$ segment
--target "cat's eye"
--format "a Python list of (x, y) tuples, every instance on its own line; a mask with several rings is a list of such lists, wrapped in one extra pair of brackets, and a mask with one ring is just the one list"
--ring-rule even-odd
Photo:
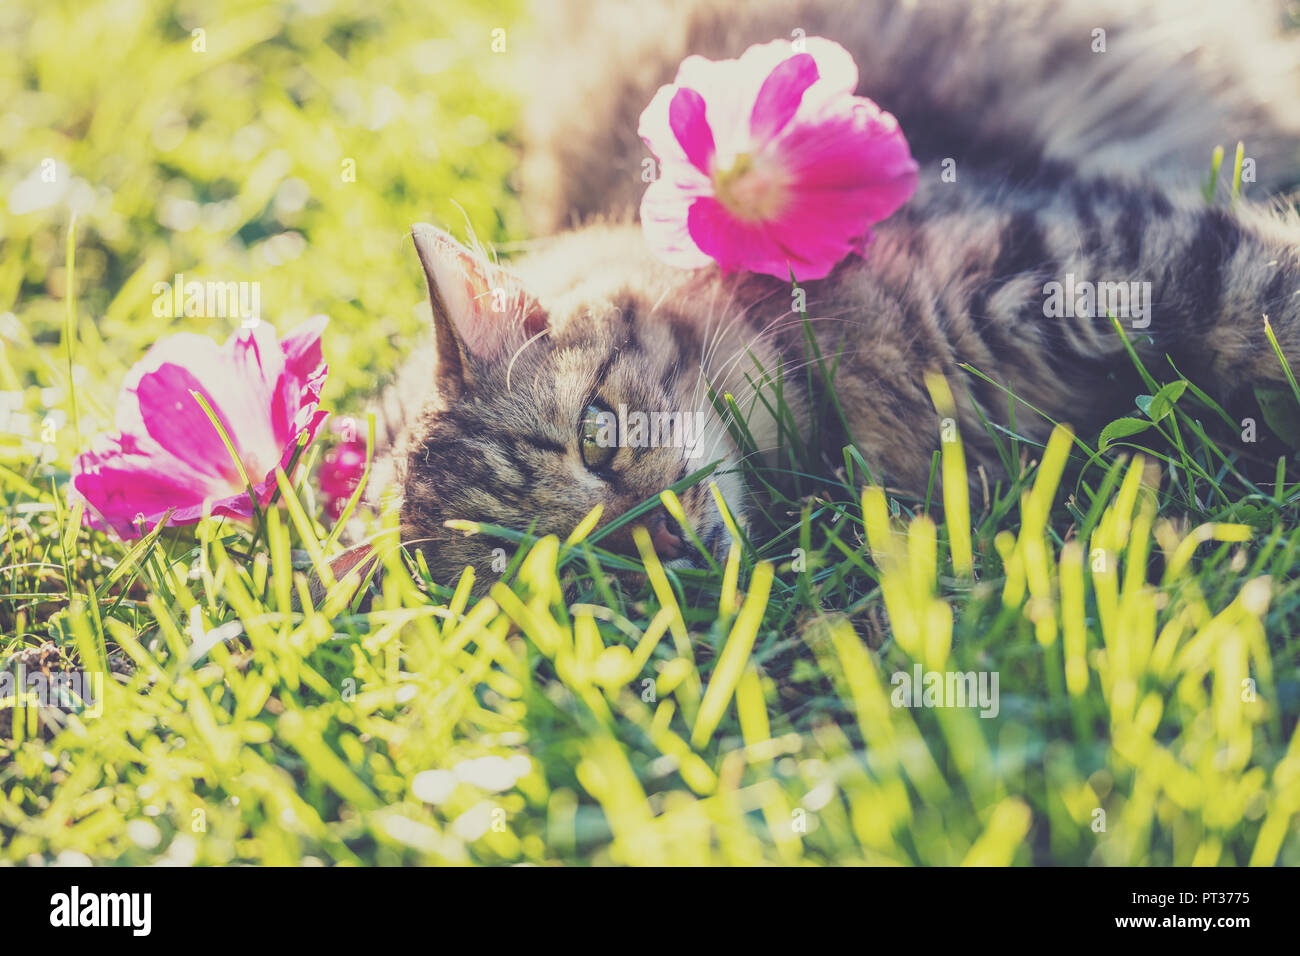
[(617, 430), (617, 416), (604, 405), (592, 403), (587, 406), (579, 423), (578, 434), (582, 458), (586, 466), (592, 470), (607, 467), (617, 452), (618, 439)]

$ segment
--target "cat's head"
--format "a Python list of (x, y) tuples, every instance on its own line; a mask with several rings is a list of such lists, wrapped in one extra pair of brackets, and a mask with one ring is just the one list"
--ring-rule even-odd
[(715, 474), (678, 495), (695, 539), (715, 557), (724, 555), (731, 539), (708, 486), (714, 480), (731, 508), (743, 511), (744, 490), (737, 472), (737, 450), (711, 400), (700, 369), (703, 335), (667, 298), (634, 283), (578, 283), (543, 302), (517, 276), (433, 227), (416, 225), (413, 234), (432, 304), (435, 351), (425, 405), (395, 452), (395, 481), (399, 485), (402, 540), (422, 551), (436, 581), (453, 586), (465, 565), (474, 564), (479, 587), (490, 585), (513, 549), (507, 541), (446, 527), (449, 520), (460, 519), (564, 537), (599, 504), (601, 529), (647, 500), (656, 500), (652, 510), (601, 539), (600, 546), (634, 554), (633, 525), (644, 526), (660, 558), (671, 567), (703, 566), (705, 560), (693, 539), (658, 503), (657, 495), (713, 461), (723, 460)]

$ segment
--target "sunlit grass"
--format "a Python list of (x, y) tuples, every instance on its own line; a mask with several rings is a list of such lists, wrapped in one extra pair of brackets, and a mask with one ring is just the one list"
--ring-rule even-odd
[[(51, 403), (67, 412), (45, 466), (15, 436), (3, 443), (0, 653), (11, 673), (46, 641), (105, 679), (97, 707), (42, 708), (20, 694), (0, 709), (0, 859), (149, 863), (477, 863), (1298, 864), (1300, 543), (1289, 457), (1262, 483), (1214, 428), (1237, 423), (1175, 369), (1147, 369), (1129, 421), (1092, 436), (1057, 427), (1045, 445), (990, 425), (1007, 475), (975, 495), (954, 414), (961, 378), (930, 378), (937, 448), (931, 494), (917, 501), (877, 488), (857, 451), (788, 447), (779, 467), (746, 474), (764, 504), (743, 531), (715, 484), (710, 487), (738, 543), (707, 572), (664, 569), (642, 531), (636, 558), (605, 552), (595, 512), (563, 540), (485, 524), (460, 527), (499, 540), (511, 560), (478, 600), (475, 573), (437, 582), (382, 521), (352, 503), (344, 513), (373, 531), (384, 574), (333, 578), (326, 563), (341, 544), (311, 491), (315, 447), (251, 526), (213, 520), (124, 543), (87, 531), (63, 495), (72, 454), (106, 419), (121, 375), (158, 335), (189, 327), (226, 337), (210, 320), (152, 317), (149, 287), (178, 271), (263, 281), (266, 318), (284, 329), (311, 312), (328, 312), (329, 400), (352, 409), (420, 329), (421, 284), (401, 234), (445, 198), (460, 201), (481, 235), (515, 239), (509, 139), (514, 110), (490, 55), (473, 46), (491, 25), (476, 5), (341, 6), (287, 25), (258, 4), (230, 3), (208, 34), (209, 61), (192, 60), (189, 15), (152, 3), (151, 33), (75, 17), (74, 6), (40, 5), (65, 32), (40, 33), (0, 69), (15, 116), (37, 116), (28, 73), (40, 80), (43, 125), (5, 152), (0, 191), (7, 194), (52, 154), (92, 188), (106, 187), (69, 228), (70, 199), (5, 219), (0, 276), (0, 382), (40, 416)], [(931, 672), (997, 676), (996, 717), (973, 707), (899, 706), (900, 675)], [(623, 520), (661, 503), (676, 515), (684, 487), (715, 479), (707, 466)], [(65, 46), (95, 42), (97, 63), (69, 63)], [(807, 373), (832, 379), (837, 357), (824, 355)], [(345, 156), (357, 159), (357, 182), (338, 180)], [(191, 201), (205, 226), (177, 229)], [(307, 591), (314, 572), (327, 592), (315, 607)], [(413, 108), (385, 114), (390, 91)], [(232, 142), (250, 154), (232, 167)]]

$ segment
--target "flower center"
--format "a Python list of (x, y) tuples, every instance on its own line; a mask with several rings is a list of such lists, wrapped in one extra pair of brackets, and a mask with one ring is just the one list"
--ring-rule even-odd
[(789, 192), (786, 177), (768, 163), (757, 161), (748, 153), (740, 153), (727, 169), (715, 169), (713, 179), (715, 195), (725, 208), (739, 219), (747, 221), (762, 221), (776, 219), (788, 204)]

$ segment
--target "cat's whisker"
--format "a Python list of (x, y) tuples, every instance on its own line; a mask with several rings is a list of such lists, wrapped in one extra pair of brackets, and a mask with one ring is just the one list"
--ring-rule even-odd
[(670, 294), (674, 291), (672, 287), (668, 287), (661, 293), (659, 297), (650, 308), (647, 314), (650, 315), (654, 315), (660, 307), (666, 301)]
[[(736, 408), (741, 409), (747, 420), (753, 413), (759, 398), (759, 390), (774, 384), (773, 372), (768, 372), (758, 379), (747, 379), (743, 389), (732, 395)], [(729, 408), (725, 416), (714, 416), (698, 445), (708, 447), (707, 458), (711, 460), (722, 442), (729, 434), (729, 425), (735, 418)], [(819, 364), (821, 360), (810, 358), (803, 361), (782, 365), (782, 374), (792, 374)], [(841, 358), (869, 351), (868, 345), (852, 349), (842, 350), (835, 354)], [(831, 320), (851, 322), (853, 319), (845, 319), (838, 316), (819, 316), (809, 321)], [(742, 406), (747, 400), (751, 404), (747, 412)], [(746, 458), (758, 452), (747, 453)], [(706, 445), (711, 438), (714, 444)], [(763, 452), (777, 450), (773, 448)]]
[[(719, 287), (715, 286), (714, 299), (706, 319), (705, 347), (702, 349), (699, 373), (697, 377), (697, 402), (698, 400), (698, 388), (701, 384), (705, 370), (710, 366), (717, 349), (721, 344), (724, 334), (739, 323), (750, 310), (762, 304), (775, 295), (777, 290), (772, 290), (742, 308), (734, 314), (730, 313), (739, 291), (739, 283), (730, 283), (728, 301), (720, 312), (715, 309), (717, 292)], [(716, 313), (719, 317), (718, 327), (711, 337), (708, 333), (708, 327)]]
[[(785, 326), (779, 326), (780, 322), (795, 314), (791, 311), (787, 311), (771, 321), (758, 332), (730, 357), (724, 361), (718, 369), (720, 375), (728, 372), (751, 351), (754, 344), (776, 335), (785, 330)], [(840, 321), (850, 325), (856, 320), (842, 315), (831, 314), (809, 317), (808, 322)]]
[(511, 392), (511, 375), (516, 361), (523, 352), (530, 345), (539, 339), (551, 333), (551, 326), (547, 326), (524, 342), (512, 355), (507, 366), (505, 378), (506, 389), (508, 393)]
[[(773, 289), (731, 316), (729, 321), (720, 321), (716, 334), (710, 339), (702, 354), (697, 377), (696, 390), (693, 402), (698, 408), (700, 398), (700, 390), (706, 383), (705, 374), (710, 371), (717, 349), (721, 345), (724, 333), (739, 324), (749, 311), (771, 298), (779, 290)], [(723, 314), (729, 312), (737, 292), (737, 287), (733, 285), (730, 298)], [(742, 347), (731, 358), (735, 358), (748, 350)], [(762, 331), (751, 341), (758, 342)]]
[[(715, 284), (709, 310), (706, 314), (705, 332), (702, 338), (704, 342), (698, 367), (694, 393), (692, 399), (692, 405), (698, 407), (700, 400), (700, 394), (705, 382), (705, 373), (712, 356), (727, 329), (738, 321), (745, 311), (739, 312), (728, 321), (726, 317), (730, 312), (735, 299), (737, 288), (734, 284), (730, 288), (727, 303), (720, 312), (716, 308), (717, 296), (722, 286)], [(717, 328), (711, 333), (710, 328), (716, 315), (718, 319)]]

